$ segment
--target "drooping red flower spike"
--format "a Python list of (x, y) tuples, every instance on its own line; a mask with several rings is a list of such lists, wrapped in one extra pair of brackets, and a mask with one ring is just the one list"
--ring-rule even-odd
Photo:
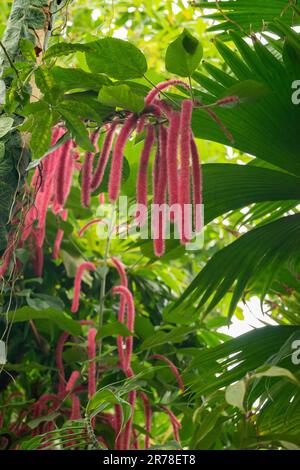
[(34, 271), (36, 275), (36, 276), (41, 277), (43, 272), (44, 260), (44, 255), (42, 247), (37, 245), (35, 251), (35, 256), (33, 264), (34, 264)]
[(0, 268), (0, 277), (4, 277), (6, 273), (9, 266), (11, 260), (13, 256), (14, 246), (13, 239), (12, 235), (11, 235), (8, 240), (8, 243), (6, 248), (2, 257), (2, 264)]
[(102, 181), (107, 164), (110, 154), (113, 142), (115, 132), (118, 122), (114, 120), (111, 124), (103, 143), (102, 149), (99, 157), (96, 169), (92, 178), (91, 185), (91, 190), (94, 191), (99, 187)]
[(169, 359), (163, 355), (157, 354), (153, 355), (152, 354), (151, 358), (160, 360), (164, 362), (169, 366), (177, 381), (179, 387), (182, 392), (184, 392), (184, 386), (182, 378), (179, 371), (178, 370), (174, 363)]
[(95, 361), (96, 355), (96, 344), (95, 339), (97, 334), (97, 330), (95, 328), (91, 328), (88, 333), (88, 357), (89, 361), (88, 378), (88, 395), (90, 400), (92, 397), (96, 392), (96, 365)]
[(141, 226), (145, 223), (146, 219), (147, 197), (148, 193), (147, 189), (148, 181), (148, 167), (151, 150), (153, 146), (155, 138), (155, 133), (153, 125), (148, 125), (147, 129), (147, 133), (143, 149), (141, 155), (138, 173), (137, 184), (137, 193), (136, 200), (137, 204), (141, 206), (138, 210), (139, 214), (138, 218), (139, 222), (139, 226)]
[(94, 271), (96, 270), (96, 266), (91, 262), (83, 262), (78, 268), (76, 274), (74, 284), (74, 295), (71, 310), (72, 313), (76, 313), (79, 307), (79, 299), (80, 295), (81, 285), (82, 276), (85, 270), (89, 270)]
[(123, 442), (122, 427), (122, 418), (123, 420), (122, 410), (121, 406), (118, 404), (114, 406), (115, 412), (115, 449), (118, 450), (123, 450), (122, 447)]
[(126, 273), (124, 264), (117, 258), (114, 256), (112, 256), (111, 259), (117, 270), (120, 277), (122, 286), (128, 287), (128, 281)]
[(82, 206), (85, 207), (89, 207), (90, 203), (91, 193), (90, 195), (91, 179), (93, 164), (94, 155), (93, 152), (87, 152), (85, 156), (85, 158), (84, 162), (82, 166), (81, 174), (82, 176), (81, 191), (81, 198)]
[(109, 182), (108, 194), (111, 202), (115, 202), (119, 196), (121, 180), (123, 163), (123, 156), (126, 143), (137, 121), (137, 117), (135, 114), (131, 114), (127, 119), (120, 132), (116, 140), (113, 153), (110, 173)]
[[(135, 311), (133, 297), (131, 293), (126, 286), (114, 286), (111, 292), (115, 295), (119, 295), (125, 299), (127, 310), (127, 327), (132, 334), (134, 333), (134, 329)], [(124, 373), (130, 368), (132, 351), (133, 343), (133, 336), (126, 337), (126, 350), (124, 360)]]
[(68, 140), (59, 148), (56, 175), (56, 186), (55, 197), (58, 203), (63, 206), (68, 196), (70, 189), (72, 181), (72, 176), (74, 167), (73, 152), (73, 144), (72, 140)]
[(64, 345), (67, 340), (69, 336), (69, 333), (65, 332), (60, 336), (60, 337), (57, 344), (56, 351), (56, 363), (58, 371), (59, 376), (59, 380), (58, 389), (59, 395), (63, 394), (65, 390), (65, 373), (63, 363), (62, 356)]
[[(122, 262), (115, 257), (111, 257), (112, 261), (116, 268), (119, 274), (121, 281), (122, 286), (126, 287), (127, 289), (128, 285), (128, 282), (125, 270), (125, 268)], [(123, 369), (125, 369), (124, 358), (124, 348), (123, 339), (121, 335), (117, 335), (117, 343), (119, 359), (121, 365)], [(124, 318), (126, 305), (126, 300), (124, 296), (121, 296), (120, 301), (118, 315), (118, 320), (121, 324), (122, 323), (124, 322)]]
[[(59, 228), (57, 232), (56, 238), (54, 244), (52, 256), (54, 260), (58, 258), (60, 249), (64, 234), (64, 230), (60, 228)], [(61, 219), (64, 221), (66, 221), (68, 216), (68, 211), (69, 210), (65, 209), (61, 212)]]
[(157, 155), (159, 162), (154, 162), (153, 187), (154, 196), (153, 199), (154, 203), (153, 220), (152, 220), (154, 235), (154, 251), (156, 256), (162, 256), (165, 250), (165, 242), (164, 238), (166, 213), (164, 213), (163, 206), (166, 201), (167, 173), (167, 131), (164, 126), (160, 126), (159, 133), (159, 155)]
[(73, 393), (72, 396), (72, 409), (70, 419), (73, 420), (77, 420), (81, 419), (80, 405), (80, 401), (77, 395)]
[(140, 446), (139, 448), (138, 435), (137, 430), (135, 428), (132, 430), (133, 440), (133, 449), (138, 450), (139, 450)]
[(180, 167), (179, 190), (179, 202), (181, 211), (181, 222), (180, 227), (181, 243), (187, 243), (191, 238), (191, 219), (190, 194), (190, 151), (191, 129), (191, 119), (193, 107), (193, 104), (191, 100), (183, 100), (182, 104), (180, 128)]
[(73, 371), (66, 385), (66, 392), (71, 392), (74, 388), (76, 383), (80, 376), (80, 375), (79, 371)]
[(180, 126), (180, 113), (176, 112), (173, 112), (170, 119), (170, 124), (168, 132), (167, 145), (167, 168), (168, 180), (169, 202), (170, 208), (174, 207), (179, 202), (178, 199), (178, 149)]

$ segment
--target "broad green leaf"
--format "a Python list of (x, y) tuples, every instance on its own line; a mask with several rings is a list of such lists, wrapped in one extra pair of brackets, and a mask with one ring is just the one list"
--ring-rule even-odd
[(14, 121), (11, 117), (0, 117), (0, 138), (4, 137), (11, 129), (13, 125)]
[[(13, 323), (26, 322), (30, 320), (41, 319), (46, 319), (55, 323), (64, 331), (68, 331), (68, 332), (77, 336), (81, 334), (81, 325), (74, 320), (65, 313), (61, 311), (50, 308), (43, 310), (38, 310), (28, 307), (23, 307), (15, 311), (8, 312), (8, 320)], [(1, 316), (4, 317), (3, 313)]]
[(166, 68), (169, 72), (174, 73), (180, 76), (185, 77), (191, 76), (192, 74), (198, 66), (202, 58), (203, 53), (203, 49), (201, 44), (189, 31), (185, 29), (177, 38), (177, 39), (168, 46), (165, 59)]
[(79, 68), (68, 68), (57, 66), (52, 67), (52, 74), (55, 80), (59, 85), (59, 87), (65, 90), (82, 89), (89, 89), (97, 91), (104, 85), (108, 85), (112, 82), (104, 75), (92, 73), (87, 72)]
[(50, 70), (46, 66), (42, 65), (36, 69), (35, 74), (35, 79), (36, 85), (40, 90), (44, 96), (44, 99), (49, 102), (55, 104), (59, 99), (60, 95), (60, 91), (58, 86), (55, 82), (54, 78)]
[(36, 158), (43, 156), (50, 146), (51, 142), (51, 130), (53, 117), (50, 109), (47, 113), (43, 112), (37, 113), (33, 115), (33, 126), (31, 129), (31, 135), (30, 144), (33, 155)]
[(70, 135), (67, 131), (57, 142), (56, 144), (51, 147), (46, 151), (42, 157), (31, 162), (30, 163), (27, 167), (26, 170), (28, 171), (32, 169), (37, 167), (42, 161), (45, 157), (53, 152), (57, 149), (65, 142), (70, 139)]
[(225, 394), (225, 398), (228, 403), (233, 406), (238, 407), (241, 411), (245, 411), (244, 405), (244, 401), (246, 392), (246, 384), (244, 380), (240, 380), (226, 388)]
[(35, 62), (36, 60), (36, 56), (34, 48), (34, 43), (28, 39), (22, 38), (19, 44), (22, 55), (25, 59)]
[(182, 342), (187, 335), (191, 333), (197, 329), (197, 327), (187, 327), (182, 326), (171, 329), (168, 333), (162, 330), (154, 332), (156, 333), (151, 337), (147, 338), (140, 347), (140, 350), (144, 350), (156, 347), (165, 344), (169, 343), (174, 344)]
[(123, 108), (137, 113), (141, 111), (144, 107), (144, 99), (143, 97), (132, 92), (128, 85), (122, 84), (123, 85), (107, 86), (103, 86), (100, 90), (98, 98), (100, 102), (106, 105), (110, 106)]
[(77, 144), (85, 150), (93, 152), (95, 149), (90, 140), (88, 132), (85, 126), (81, 120), (70, 110), (63, 107), (58, 106), (57, 109), (63, 117), (65, 119), (67, 127)]
[(48, 58), (60, 57), (68, 55), (75, 53), (79, 51), (81, 52), (85, 52), (88, 48), (87, 44), (68, 43), (64, 43), (60, 42), (62, 43), (55, 44), (48, 49), (47, 50), (43, 56), (43, 60), (50, 59)]
[(59, 106), (60, 109), (64, 109), (68, 112), (74, 113), (77, 116), (83, 119), (89, 120), (93, 120), (97, 122), (101, 121), (101, 117), (93, 108), (89, 103), (87, 100), (86, 102), (69, 99), (61, 102)]
[(104, 337), (120, 335), (125, 337), (127, 336), (131, 336), (132, 334), (129, 330), (124, 324), (117, 321), (115, 322), (109, 323), (103, 326), (102, 326), (97, 335), (97, 339), (104, 338)]
[(91, 71), (97, 73), (104, 73), (113, 78), (120, 80), (124, 80), (142, 77), (147, 70), (147, 63), (144, 55), (136, 46), (126, 41), (115, 38), (107, 37), (88, 44), (89, 48), (86, 54), (87, 63)]

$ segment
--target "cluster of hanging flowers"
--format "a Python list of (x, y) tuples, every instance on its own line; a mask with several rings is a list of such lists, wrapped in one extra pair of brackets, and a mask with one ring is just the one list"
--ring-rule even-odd
[[(151, 153), (155, 148), (155, 154), (152, 166), (152, 191), (153, 195), (152, 232), (155, 255), (162, 256), (165, 250), (165, 239), (166, 205), (168, 201), (170, 219), (176, 222), (179, 230), (181, 242), (185, 244), (192, 239), (191, 205), (193, 208), (194, 229), (198, 233), (202, 227), (202, 216), (201, 212), (202, 198), (202, 182), (200, 161), (196, 144), (191, 129), (191, 121), (193, 106), (193, 101), (189, 99), (182, 101), (181, 110), (175, 110), (166, 102), (159, 98), (159, 93), (173, 85), (181, 85), (190, 90), (187, 84), (179, 80), (170, 80), (161, 83), (150, 92), (145, 99), (145, 109), (139, 114), (127, 112), (125, 122), (116, 117), (110, 124), (105, 125), (106, 135), (94, 173), (93, 172), (93, 154), (87, 152), (83, 166), (82, 179), (82, 205), (87, 206), (90, 202), (90, 194), (100, 186), (112, 149), (111, 165), (108, 189), (108, 197), (111, 202), (115, 202), (119, 198), (125, 145), (135, 129), (138, 134), (145, 132), (144, 146), (141, 153), (136, 188), (136, 222), (141, 228), (146, 222), (149, 190), (148, 185), (148, 177)], [(193, 189), (193, 198), (191, 201), (191, 185)]]
[[(41, 276), (43, 271), (44, 259), (44, 253), (43, 248), (46, 235), (46, 219), (49, 208), (57, 219), (58, 229), (52, 252), (53, 259), (58, 258), (61, 244), (64, 234), (63, 229), (59, 228), (60, 221), (66, 221), (68, 216), (68, 212), (65, 206), (71, 189), (74, 170), (76, 169), (80, 170), (81, 166), (78, 160), (80, 156), (73, 140), (69, 139), (63, 143), (55, 150), (47, 155), (43, 160), (36, 168), (31, 181), (30, 186), (25, 185), (25, 194), (32, 202), (29, 207), (25, 206), (20, 208), (17, 222), (19, 229), (19, 236), (17, 242), (17, 247), (23, 248), (26, 241), (29, 243), (29, 251), (31, 255), (35, 272), (37, 276)], [(3, 276), (7, 273), (9, 263), (13, 256), (13, 252), (16, 246), (9, 242), (3, 256), (3, 261), (0, 271), (0, 275)], [(52, 138), (51, 145), (56, 146), (59, 140), (66, 134), (66, 130), (62, 127), (57, 126), (52, 129)]]
[[(153, 205), (151, 221), (155, 255), (162, 256), (165, 250), (165, 229), (167, 217), (175, 224), (179, 231), (181, 243), (186, 245), (192, 238), (194, 230), (197, 234), (202, 228), (202, 183), (201, 166), (196, 143), (191, 129), (192, 109), (198, 103), (190, 99), (183, 99), (179, 110), (160, 98), (160, 93), (172, 85), (180, 85), (190, 91), (190, 87), (180, 80), (169, 80), (156, 86), (146, 97), (144, 109), (140, 114), (124, 111), (125, 120), (118, 115), (103, 126), (105, 136), (102, 147), (98, 153), (98, 142), (101, 128), (96, 128), (91, 134), (91, 140), (96, 152), (86, 152), (83, 163), (79, 162), (79, 154), (72, 139), (64, 141), (65, 128), (57, 126), (53, 129), (51, 146), (56, 146), (61, 138), (64, 142), (43, 159), (42, 165), (38, 166), (26, 191), (35, 195), (34, 204), (24, 210), (19, 246), (29, 241), (30, 252), (34, 254), (34, 268), (37, 275), (41, 277), (43, 270), (43, 247), (46, 235), (46, 220), (48, 208), (59, 220), (66, 221), (68, 216), (66, 206), (75, 169), (81, 172), (81, 202), (84, 207), (90, 206), (92, 193), (101, 185), (111, 155), (111, 162), (108, 189), (108, 198), (112, 203), (119, 199), (125, 144), (135, 130), (137, 134), (146, 133), (140, 158), (136, 188), (136, 223), (141, 227), (146, 224), (149, 194), (148, 177), (151, 165), (150, 160), (153, 152), (152, 173), (152, 183)], [(44, 394), (33, 406), (31, 412), (34, 419), (59, 408), (67, 396), (71, 396), (71, 409), (63, 408), (69, 420), (77, 420), (81, 418), (79, 393), (85, 392), (90, 399), (97, 391), (97, 354), (96, 331), (93, 320), (81, 320), (79, 324), (89, 326), (87, 350), (88, 360), (88, 385), (78, 385), (82, 374), (75, 369), (66, 380), (63, 362), (63, 350), (70, 333), (64, 332), (58, 340), (56, 352), (56, 361), (59, 378), (57, 394)], [(117, 336), (119, 367), (127, 378), (134, 377), (134, 372), (131, 366), (135, 317), (134, 297), (129, 289), (124, 265), (116, 258), (112, 256), (112, 262), (120, 277), (120, 284), (112, 288), (112, 294), (120, 297), (118, 312), (118, 321), (126, 325), (132, 336), (127, 337)], [(122, 407), (115, 405), (114, 414), (102, 413), (100, 418), (110, 425), (115, 433), (115, 448), (119, 450), (138, 448), (138, 435), (134, 425), (134, 415), (138, 392), (133, 390), (129, 392), (128, 401), (131, 407), (131, 416), (123, 426)], [(85, 270), (96, 271), (95, 263), (86, 261), (77, 268), (71, 312), (75, 314), (79, 308), (82, 275)], [(139, 396), (144, 406), (145, 424), (145, 449), (149, 448), (152, 422), (152, 409), (147, 393), (140, 391)], [(177, 367), (166, 356), (155, 354), (151, 359), (163, 362), (169, 367), (177, 381), (179, 389), (184, 393), (184, 385)], [(180, 421), (167, 406), (160, 406), (161, 410), (168, 414), (173, 430), (174, 438), (179, 442)], [(58, 258), (64, 230), (59, 227), (52, 251), (53, 258)], [(5, 275), (13, 251), (10, 243), (3, 257), (0, 275)], [(56, 425), (50, 420), (43, 427), (39, 426), (32, 434), (52, 431)], [(206, 109), (231, 141), (232, 137), (211, 109)], [(78, 233), (81, 237), (89, 226), (101, 220), (95, 219), (87, 223)], [(236, 97), (228, 97), (218, 103), (224, 104), (236, 101)], [(160, 207), (169, 206), (168, 214)], [(97, 440), (107, 446), (102, 436)], [(21, 424), (20, 433), (27, 431)], [(93, 161), (99, 152), (98, 162)], [(93, 419), (92, 428), (96, 425)]]
[[(118, 312), (118, 321), (126, 325), (132, 335), (125, 338), (119, 335), (117, 337), (117, 343), (119, 359), (119, 366), (127, 378), (134, 377), (134, 372), (131, 366), (132, 353), (133, 349), (133, 341), (135, 314), (134, 300), (132, 294), (128, 288), (128, 282), (124, 265), (116, 257), (112, 257), (112, 261), (119, 274), (121, 284), (112, 288), (112, 295), (120, 295), (120, 300)], [(115, 450), (129, 450), (133, 448), (139, 449), (137, 430), (133, 427), (133, 423), (137, 394), (136, 390), (132, 390), (129, 394), (128, 401), (131, 407), (131, 415), (125, 426), (123, 426), (122, 409), (120, 405), (115, 405), (115, 415), (114, 420), (115, 436)], [(146, 393), (142, 391), (139, 394), (144, 406), (145, 426), (145, 432), (144, 449), (150, 448), (150, 437), (152, 425), (152, 409)], [(177, 368), (172, 361), (162, 355), (153, 355), (151, 358), (163, 361), (169, 366), (177, 381), (181, 391), (184, 392), (184, 385), (180, 374)], [(178, 430), (181, 428), (181, 423), (167, 406), (161, 406), (160, 408), (168, 414), (173, 430), (174, 438), (180, 443)]]
[[(148, 186), (148, 175), (151, 166), (150, 161), (152, 150), (154, 154), (152, 165), (152, 192), (153, 198), (151, 222), (152, 236), (154, 243), (154, 251), (157, 257), (163, 255), (165, 250), (165, 236), (166, 216), (175, 223), (182, 244), (186, 244), (197, 234), (201, 231), (203, 225), (202, 214), (202, 179), (200, 159), (196, 143), (191, 128), (192, 111), (194, 106), (203, 107), (216, 122), (229, 140), (233, 140), (229, 132), (211, 108), (204, 106), (199, 100), (183, 99), (179, 110), (160, 98), (160, 93), (169, 87), (175, 85), (179, 85), (191, 92), (190, 86), (178, 79), (173, 79), (159, 84), (146, 96), (144, 109), (140, 114), (125, 112), (126, 118), (122, 120), (117, 116), (103, 127), (106, 134), (94, 173), (93, 168), (94, 155), (90, 152), (86, 152), (82, 173), (82, 205), (89, 206), (91, 194), (100, 186), (111, 154), (111, 165), (109, 177), (108, 194), (111, 203), (117, 202), (120, 192), (125, 144), (135, 130), (137, 134), (146, 133), (140, 159), (136, 187), (136, 223), (140, 228), (147, 222), (148, 197), (150, 193)], [(235, 102), (239, 99), (235, 96), (218, 100), (214, 105), (226, 105)]]

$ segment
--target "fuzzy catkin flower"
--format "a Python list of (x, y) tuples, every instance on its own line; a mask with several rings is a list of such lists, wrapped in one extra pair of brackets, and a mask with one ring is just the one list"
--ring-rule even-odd
[(66, 385), (66, 392), (71, 392), (73, 389), (77, 380), (79, 379), (80, 375), (79, 371), (73, 371)]
[(202, 216), (202, 180), (201, 165), (198, 151), (196, 143), (193, 137), (191, 140), (192, 170), (193, 180), (193, 193), (194, 215), (194, 225), (196, 233), (199, 233), (201, 230), (203, 225)]
[(181, 211), (181, 224), (180, 228), (181, 242), (186, 244), (191, 238), (191, 219), (190, 196), (190, 150), (191, 128), (191, 120), (193, 105), (192, 100), (183, 100), (182, 104), (180, 128), (180, 162), (179, 195), (179, 202)]
[(122, 409), (120, 405), (116, 404), (114, 408), (115, 410), (115, 450), (123, 450), (122, 447), (123, 442), (121, 429), (122, 431)]
[(81, 176), (82, 174), (81, 191), (81, 198), (82, 206), (85, 207), (89, 207), (90, 203), (90, 197), (91, 199), (90, 191), (91, 179), (93, 163), (94, 155), (92, 152), (87, 152), (85, 156), (85, 159), (82, 167), (82, 171)]
[[(127, 311), (127, 327), (132, 334), (134, 333), (134, 329), (135, 311), (133, 297), (131, 293), (126, 286), (115, 286), (112, 290), (112, 294), (123, 296), (126, 303)], [(125, 373), (130, 367), (131, 359), (133, 343), (133, 336), (126, 337), (126, 352), (124, 360), (124, 365)]]
[(102, 181), (104, 174), (108, 161), (113, 143), (114, 134), (115, 134), (116, 127), (118, 123), (117, 121), (111, 123), (110, 127), (104, 140), (102, 148), (93, 177), (91, 183), (91, 190), (94, 191), (99, 187)]
[(80, 406), (80, 401), (78, 397), (78, 396), (73, 393), (72, 396), (72, 409), (70, 419), (73, 420), (77, 420), (81, 419)]
[(128, 287), (128, 281), (126, 273), (124, 264), (117, 258), (114, 256), (112, 256), (111, 259), (113, 263), (117, 270), (120, 277), (122, 286)]
[(8, 243), (6, 248), (2, 257), (2, 264), (0, 268), (0, 277), (4, 277), (6, 273), (13, 255), (14, 245), (12, 238), (12, 236), (10, 236), (8, 240)]
[(153, 218), (152, 223), (154, 231), (154, 251), (156, 256), (162, 256), (165, 249), (165, 242), (164, 238), (165, 228), (165, 221), (166, 215), (163, 208), (166, 201), (167, 173), (167, 131), (165, 127), (161, 125), (159, 132), (159, 162), (155, 163), (153, 179), (154, 204), (154, 208), (152, 216)]
[(145, 99), (145, 104), (148, 105), (152, 103), (152, 102), (159, 93), (165, 89), (171, 86), (176, 85), (180, 85), (190, 91), (190, 86), (183, 81), (179, 79), (170, 79), (172, 80), (165, 81), (160, 83), (153, 88), (148, 94)]
[(173, 112), (170, 119), (170, 124), (168, 132), (167, 147), (167, 165), (168, 181), (169, 199), (169, 203), (170, 207), (175, 206), (178, 202), (178, 173), (177, 160), (178, 148), (180, 125), (180, 113), (176, 112)]
[[(127, 277), (126, 275), (125, 268), (122, 262), (115, 257), (113, 256), (111, 259), (117, 270), (119, 274), (121, 281), (122, 286), (126, 287), (127, 289), (128, 283)], [(117, 335), (117, 343), (119, 359), (121, 365), (124, 370), (125, 366), (124, 359), (125, 361), (124, 350), (123, 339), (121, 335)], [(126, 305), (126, 301), (124, 297), (125, 296), (121, 296), (120, 301), (118, 315), (118, 320), (121, 324), (122, 323), (124, 322), (124, 318)]]
[(96, 392), (96, 366), (95, 362), (96, 354), (96, 344), (95, 339), (97, 334), (97, 330), (95, 328), (91, 328), (88, 333), (88, 357), (89, 361), (88, 378), (88, 395), (90, 400), (92, 397)]
[(138, 450), (139, 450), (138, 434), (136, 430), (137, 429), (133, 429), (132, 431), (133, 439), (133, 449)]
[[(143, 149), (141, 155), (138, 173), (137, 184), (137, 197), (136, 195), (137, 204), (141, 205), (143, 209), (146, 209), (147, 205), (147, 195), (148, 173), (148, 167), (151, 150), (153, 146), (155, 138), (154, 126), (150, 124), (147, 128), (147, 133)], [(142, 214), (139, 215), (139, 225), (141, 226), (145, 223), (146, 217), (146, 211), (147, 210), (142, 210)]]
[[(82, 167), (82, 171), (81, 178), (82, 176), (81, 189), (81, 201), (83, 207), (88, 207), (90, 204), (91, 192), (92, 174), (93, 168), (94, 152), (86, 151), (84, 162)], [(99, 130), (92, 132), (91, 139), (91, 143), (95, 146), (99, 136)]]
[(44, 255), (43, 250), (41, 246), (36, 246), (35, 252), (35, 256), (33, 264), (34, 264), (34, 271), (36, 275), (36, 276), (41, 277), (43, 272), (44, 260)]
[(91, 262), (83, 262), (78, 268), (76, 274), (74, 284), (74, 295), (71, 310), (72, 313), (76, 313), (79, 307), (79, 301), (81, 285), (82, 276), (84, 271), (88, 269), (89, 270), (94, 271), (96, 270), (96, 266)]
[(135, 114), (131, 114), (127, 119), (120, 132), (116, 140), (113, 153), (111, 167), (110, 172), (108, 194), (111, 202), (115, 202), (119, 196), (121, 180), (123, 163), (123, 156), (126, 143), (135, 125), (137, 120), (137, 116)]
[(63, 363), (62, 356), (64, 345), (67, 340), (69, 336), (69, 333), (65, 332), (60, 336), (60, 337), (57, 344), (56, 351), (56, 363), (58, 371), (59, 377), (58, 391), (60, 395), (61, 394), (64, 393), (65, 389), (65, 375)]
[(157, 359), (162, 361), (166, 363), (170, 368), (176, 378), (178, 384), (181, 391), (184, 392), (184, 386), (182, 378), (177, 368), (173, 362), (169, 359), (163, 355), (157, 354), (150, 356), (154, 359)]
[(61, 146), (58, 158), (56, 174), (55, 189), (55, 198), (58, 203), (63, 206), (69, 193), (72, 180), (73, 168), (74, 163), (72, 154), (73, 144), (72, 140), (68, 140)]
[[(61, 243), (63, 239), (64, 234), (64, 230), (60, 228), (59, 228), (57, 232), (56, 238), (54, 244), (52, 256), (54, 260), (58, 258), (60, 249)], [(65, 208), (61, 213), (61, 217), (63, 221), (66, 221), (67, 220), (68, 212)]]

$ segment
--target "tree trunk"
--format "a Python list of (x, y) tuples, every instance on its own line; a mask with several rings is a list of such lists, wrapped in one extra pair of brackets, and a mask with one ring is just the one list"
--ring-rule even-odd
[[(26, 38), (34, 44), (38, 64), (41, 60), (42, 55), (47, 46), (48, 39), (51, 33), (55, 11), (60, 8), (65, 0), (14, 0), (0, 48), (0, 76), (9, 68), (13, 68), (17, 62), (24, 60), (20, 48), (20, 40)], [(22, 189), (27, 166), (30, 161), (30, 153), (27, 148), (26, 143), (17, 130), (7, 134), (0, 142), (0, 254), (5, 249), (14, 205), (17, 198)], [(13, 78), (13, 73), (0, 82), (0, 105), (5, 103), (5, 92), (11, 85)], [(0, 110), (1, 117), (13, 117), (15, 126), (21, 124), (20, 117), (16, 114), (8, 114)], [(31, 88), (32, 101), (38, 97), (39, 93), (32, 79)]]

